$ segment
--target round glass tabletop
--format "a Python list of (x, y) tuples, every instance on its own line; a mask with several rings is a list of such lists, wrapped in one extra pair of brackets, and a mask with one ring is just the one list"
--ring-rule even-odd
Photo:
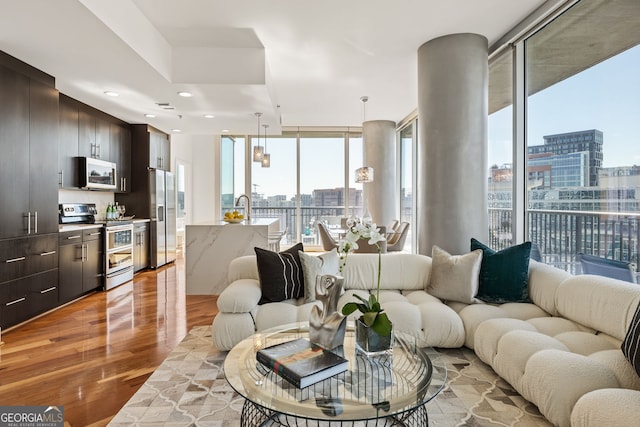
[[(258, 413), (257, 418), (269, 418), (276, 421), (279, 416), (339, 422), (348, 421), (374, 420), (387, 417), (402, 419), (419, 409), (426, 415), (424, 405), (439, 393), (446, 381), (446, 368), (433, 364), (425, 351), (417, 346), (415, 338), (410, 335), (396, 331), (393, 350), (388, 354), (372, 357), (368, 357), (356, 350), (353, 322), (349, 321), (343, 347), (333, 350), (348, 360), (348, 370), (302, 389), (295, 387), (256, 360), (256, 352), (263, 348), (300, 338), (308, 338), (308, 323), (289, 324), (258, 333), (242, 341), (231, 350), (225, 360), (224, 367), (225, 376), (232, 388), (245, 398), (254, 411)], [(243, 408), (243, 417), (248, 417)]]

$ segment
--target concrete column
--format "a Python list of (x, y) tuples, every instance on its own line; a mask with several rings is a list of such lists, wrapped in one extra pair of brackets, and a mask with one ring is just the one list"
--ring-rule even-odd
[(423, 44), (418, 51), (418, 183), (417, 187), (418, 237), (418, 252), (430, 256), (434, 243), (453, 254), (463, 254), (469, 251), (471, 236), (485, 242), (488, 236), (487, 190), (488, 52), (488, 40), (483, 36), (472, 34), (454, 34), (437, 38)]
[(374, 182), (363, 184), (364, 197), (373, 220), (378, 226), (385, 226), (398, 217), (396, 210), (397, 199), (396, 170), (396, 151), (395, 122), (386, 120), (375, 120), (363, 122), (364, 166), (374, 167)]

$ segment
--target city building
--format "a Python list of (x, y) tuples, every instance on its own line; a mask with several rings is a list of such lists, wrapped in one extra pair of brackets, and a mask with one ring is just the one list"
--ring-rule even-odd
[[(539, 145), (529, 146), (527, 150), (530, 159), (545, 154), (565, 155), (571, 153), (584, 152), (588, 152), (589, 169), (587, 186), (598, 186), (598, 172), (602, 166), (603, 156), (603, 132), (594, 129), (544, 136), (544, 145)], [(576, 170), (574, 176), (579, 174)], [(575, 164), (573, 168), (579, 167)]]

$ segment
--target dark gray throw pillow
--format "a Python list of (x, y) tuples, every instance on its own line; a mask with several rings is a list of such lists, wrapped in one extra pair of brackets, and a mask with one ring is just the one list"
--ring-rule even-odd
[(302, 243), (298, 243), (290, 248), (279, 253), (256, 247), (254, 249), (256, 256), (259, 278), (262, 294), (259, 304), (263, 304), (282, 301), (289, 299), (302, 297), (304, 294), (304, 275), (298, 251), (303, 251), (303, 247)]
[(520, 302), (530, 302), (528, 295), (528, 276), (531, 246), (531, 242), (526, 242), (506, 248), (497, 252), (472, 237), (471, 242), (471, 250), (482, 249), (483, 253), (478, 292), (476, 297), (483, 301), (493, 303)]
[(635, 369), (636, 373), (640, 376), (640, 304), (638, 304), (635, 313), (629, 326), (621, 346), (622, 353)]

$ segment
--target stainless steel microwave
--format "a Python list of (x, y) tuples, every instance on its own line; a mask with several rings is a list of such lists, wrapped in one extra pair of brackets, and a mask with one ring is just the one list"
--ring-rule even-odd
[(82, 188), (98, 190), (117, 190), (117, 184), (116, 186), (117, 179), (116, 164), (111, 162), (88, 157), (79, 157), (79, 186)]

